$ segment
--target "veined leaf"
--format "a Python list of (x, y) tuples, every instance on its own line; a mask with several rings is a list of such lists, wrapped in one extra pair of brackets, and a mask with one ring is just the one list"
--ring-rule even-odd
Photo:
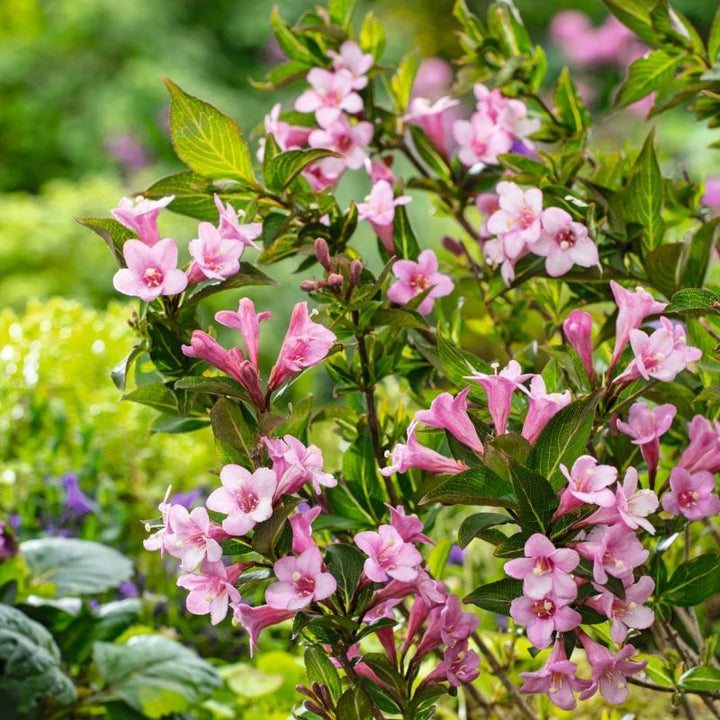
[(676, 69), (680, 66), (684, 59), (684, 55), (670, 55), (662, 49), (655, 49), (646, 56), (634, 61), (629, 67), (627, 78), (619, 90), (616, 101), (617, 107), (624, 107), (643, 98), (652, 92), (660, 88), (673, 78)]

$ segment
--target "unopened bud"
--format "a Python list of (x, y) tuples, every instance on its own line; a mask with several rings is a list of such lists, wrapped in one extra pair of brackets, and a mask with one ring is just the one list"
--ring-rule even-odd
[(453, 238), (447, 235), (442, 237), (442, 246), (447, 250), (454, 255), (459, 256), (463, 254), (464, 252), (462, 244)]
[(313, 280), (305, 280), (300, 283), (300, 289), (305, 292), (311, 292), (317, 290), (317, 282)]
[(331, 286), (337, 286), (342, 285), (343, 281), (343, 276), (337, 273), (329, 273), (327, 280), (327, 284)]
[(315, 240), (314, 249), (315, 255), (318, 261), (328, 273), (332, 269), (331, 260), (327, 243), (323, 238), (318, 238)]
[(359, 260), (356, 259), (351, 262), (350, 269), (350, 285), (354, 288), (359, 282), (360, 278), (363, 268), (363, 263)]

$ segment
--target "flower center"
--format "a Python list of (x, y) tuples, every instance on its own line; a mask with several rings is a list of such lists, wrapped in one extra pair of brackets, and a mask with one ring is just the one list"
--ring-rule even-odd
[(239, 507), (243, 513), (250, 513), (255, 510), (259, 502), (259, 499), (256, 494), (243, 488), (244, 491), (238, 495), (237, 502)]
[(337, 143), (337, 147), (338, 151), (342, 153), (346, 153), (352, 146), (352, 142), (351, 138), (347, 135), (343, 135), (338, 139)]
[(571, 247), (576, 243), (577, 239), (576, 235), (572, 229), (568, 228), (564, 228), (557, 233), (555, 237), (556, 242), (563, 251)]
[(144, 282), (147, 287), (151, 288), (160, 286), (163, 282), (164, 278), (163, 272), (158, 268), (148, 267), (144, 272), (142, 277)]
[[(315, 585), (314, 579), (311, 577), (305, 576), (296, 571), (292, 576), (294, 581), (297, 594), (301, 596), (310, 596), (314, 593)], [(297, 574), (301, 577), (296, 578)]]
[(691, 508), (695, 506), (699, 498), (699, 494), (695, 491), (686, 490), (678, 493), (678, 501), (679, 505), (685, 508)]
[(534, 222), (536, 218), (534, 213), (529, 207), (524, 207), (518, 216), (518, 223), (524, 230), (531, 226)]
[(421, 273), (415, 273), (411, 278), (410, 283), (412, 287), (416, 290), (422, 291), (428, 287), (430, 283), (428, 277)]
[(552, 569), (552, 564), (547, 557), (544, 556), (537, 559), (535, 565), (533, 569), (533, 575), (540, 576), (548, 574)]
[(550, 598), (546, 597), (536, 601), (531, 608), (532, 612), (540, 619), (548, 619), (553, 616), (555, 608), (554, 602)]

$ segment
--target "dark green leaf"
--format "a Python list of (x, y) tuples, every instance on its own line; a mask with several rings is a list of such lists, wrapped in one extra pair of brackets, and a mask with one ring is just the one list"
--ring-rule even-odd
[(363, 655), (363, 662), (369, 666), (375, 673), (381, 681), (385, 683), (390, 689), (395, 698), (401, 701), (406, 697), (406, 686), (403, 678), (395, 667), (391, 663), (387, 656), (382, 653), (367, 653)]
[(409, 125), (410, 133), (412, 137), (414, 146), (421, 158), (427, 165), (430, 169), (440, 177), (446, 179), (450, 179), (451, 175), (451, 171), (445, 158), (439, 150), (435, 147), (426, 134), (420, 127), (413, 125)]
[(187, 376), (175, 382), (174, 387), (189, 392), (205, 393), (241, 400), (247, 399), (247, 393), (241, 385), (231, 378), (221, 377), (193, 376)]
[(717, 59), (720, 52), (720, 7), (717, 9), (710, 31), (707, 43), (708, 57), (710, 62), (714, 64)]
[(478, 587), (463, 600), (464, 603), (471, 604), (494, 613), (508, 616), (510, 612), (510, 603), (516, 598), (522, 596), (522, 581), (511, 578), (503, 578), (501, 580)]
[(409, 220), (406, 210), (404, 206), (398, 206), (395, 210), (393, 229), (393, 241), (396, 254), (398, 258), (416, 260), (420, 252), (416, 237)]
[(331, 573), (337, 582), (337, 591), (342, 599), (346, 610), (350, 610), (351, 602), (357, 588), (360, 576), (364, 567), (365, 556), (356, 547), (345, 544), (333, 544), (328, 547), (326, 553), (326, 562)]
[[(500, 525), (511, 524), (515, 522), (511, 517), (497, 513), (484, 512), (471, 515), (463, 521), (458, 531), (458, 543), (461, 548), (465, 548), (474, 538), (486, 539), (488, 529)], [(502, 540), (505, 540), (505, 536), (497, 531), (493, 531), (502, 536)], [(494, 539), (494, 535), (489, 535), (489, 537)], [(490, 538), (489, 542), (493, 542)]]
[(159, 322), (148, 323), (147, 330), (149, 341), (149, 355), (157, 370), (166, 377), (174, 377), (185, 374), (193, 361), (182, 353), (183, 340), (179, 337), (169, 328)]
[(451, 505), (457, 504), (478, 505), (491, 505), (503, 507), (514, 507), (515, 499), (510, 485), (495, 473), (485, 466), (479, 466), (442, 480), (420, 500), (424, 504), (435, 502)]
[(682, 243), (661, 244), (648, 253), (645, 258), (646, 274), (650, 283), (669, 299), (679, 288), (678, 272), (684, 247)]
[(177, 417), (173, 416), (161, 415), (154, 421), (149, 430), (154, 433), (179, 434), (191, 432), (207, 427), (209, 423), (207, 419), (199, 417)]
[(279, 9), (276, 5), (271, 13), (270, 23), (274, 34), (280, 47), (288, 58), (309, 67), (326, 64), (328, 59), (310, 48), (303, 37), (286, 25), (279, 13)]
[(221, 398), (216, 401), (210, 413), (210, 417), (213, 431), (216, 438), (230, 445), (243, 456), (249, 468), (254, 467), (253, 458), (253, 453), (259, 442), (259, 438), (247, 418), (241, 406), (226, 398)]
[(369, 720), (372, 716), (372, 704), (367, 694), (361, 686), (354, 686), (345, 691), (338, 702), (336, 714), (337, 720)]
[(690, 288), (679, 291), (672, 296), (671, 303), (665, 310), (666, 313), (682, 313), (705, 314), (720, 315), (720, 297), (711, 291), (699, 288)]
[(547, 479), (533, 470), (515, 463), (510, 464), (510, 477), (518, 508), (518, 522), (524, 533), (538, 533), (547, 534), (550, 526), (550, 521), (558, 505), (558, 497)]
[(252, 548), (255, 552), (275, 560), (277, 556), (275, 550), (281, 538), (286, 525), (287, 518), (294, 512), (299, 500), (292, 501), (275, 509), (272, 516), (267, 520), (255, 526), (252, 542)]
[(683, 256), (681, 274), (681, 287), (703, 287), (711, 255), (720, 238), (720, 218), (714, 218), (707, 222), (695, 233), (686, 246), (686, 251)]
[[(458, 349), (451, 345), (438, 331), (437, 336), (437, 344), (440, 360), (444, 374), (457, 388), (463, 388), (472, 385), (471, 395), (478, 391), (474, 388), (475, 383), (466, 377), (477, 371), (487, 373), (492, 373), (490, 366), (480, 358), (470, 353)], [(479, 393), (482, 399), (483, 394)]]
[(339, 674), (337, 670), (323, 649), (317, 646), (311, 646), (306, 649), (304, 656), (304, 662), (308, 679), (311, 684), (315, 682), (327, 688), (334, 703), (337, 703), (342, 693), (342, 686)]
[(248, 286), (259, 286), (274, 285), (275, 281), (249, 263), (245, 262), (241, 262), (239, 272), (221, 281), (217, 280), (211, 280), (205, 281), (199, 284), (187, 295), (186, 302), (196, 302), (222, 291)]
[(716, 593), (720, 588), (720, 555), (714, 554), (704, 554), (678, 566), (668, 582), (667, 586), (662, 599), (670, 604), (685, 607), (696, 605)]

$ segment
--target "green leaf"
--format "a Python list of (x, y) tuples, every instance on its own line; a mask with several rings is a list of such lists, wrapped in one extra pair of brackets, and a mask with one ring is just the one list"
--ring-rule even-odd
[(548, 479), (554, 490), (558, 490), (564, 483), (564, 478), (559, 468), (561, 463), (571, 467), (575, 460), (586, 452), (586, 447), (593, 425), (596, 408), (600, 398), (599, 394), (595, 394), (586, 399), (575, 401), (559, 411), (549, 422), (540, 434), (528, 458), (528, 467), (535, 470)]
[(664, 223), (662, 219), (663, 199), (662, 178), (654, 147), (654, 134), (652, 130), (647, 137), (643, 146), (630, 171), (623, 197), (623, 211), (626, 221), (636, 223), (643, 227), (643, 246), (646, 253), (656, 247), (662, 242), (664, 231)]
[(702, 404), (707, 404), (709, 405), (720, 404), (720, 385), (713, 385), (705, 388), (698, 394), (693, 403)]
[(125, 267), (125, 262), (123, 254), (123, 247), (125, 242), (129, 239), (136, 239), (137, 235), (132, 231), (114, 219), (106, 218), (82, 217), (76, 217), (76, 222), (90, 229), (103, 239), (111, 251), (117, 263), (121, 267)]
[(720, 669), (713, 667), (702, 666), (692, 668), (683, 673), (680, 678), (678, 684), (681, 689), (691, 691), (715, 691), (720, 690)]
[(255, 183), (249, 149), (243, 138), (240, 128), (232, 119), (211, 105), (186, 93), (168, 78), (163, 78), (172, 98), (170, 119), (172, 142), (177, 155), (190, 169), (199, 174), (216, 180), (228, 178), (242, 180), (252, 185)]
[(210, 424), (207, 419), (199, 417), (181, 417), (161, 415), (150, 426), (149, 431), (153, 433), (180, 434), (195, 431), (206, 427)]
[(711, 255), (720, 238), (720, 218), (716, 217), (705, 223), (701, 227), (686, 244), (686, 251), (681, 262), (681, 287), (703, 287)]
[(398, 258), (416, 260), (420, 252), (416, 237), (409, 220), (405, 206), (398, 206), (395, 210), (393, 229), (393, 242), (396, 254)]
[(415, 125), (408, 126), (413, 142), (414, 146), (421, 158), (427, 165), (430, 169), (440, 177), (448, 180), (451, 178), (452, 172), (445, 158), (430, 140), (422, 128)]
[(496, 539), (495, 533), (501, 536), (503, 541), (507, 538), (498, 531), (488, 532), (488, 529), (501, 525), (512, 524), (516, 521), (506, 515), (498, 513), (484, 512), (474, 514), (466, 518), (462, 523), (458, 531), (458, 543), (460, 547), (464, 549), (472, 540), (478, 537), (483, 540), (487, 539), (491, 542)]
[(20, 550), (27, 564), (30, 574), (29, 586), (38, 588), (52, 582), (55, 597), (64, 597), (100, 593), (118, 586), (132, 577), (133, 571), (132, 563), (115, 549), (90, 541), (71, 538), (38, 538), (21, 543)]
[(400, 701), (404, 700), (406, 696), (406, 685), (403, 678), (384, 653), (365, 653), (362, 658), (363, 662), (371, 668), (383, 683), (387, 685), (391, 690), (392, 695)]
[(337, 582), (337, 591), (342, 599), (345, 610), (350, 610), (351, 602), (357, 588), (360, 576), (364, 565), (365, 557), (361, 551), (352, 545), (344, 544), (333, 544), (327, 548), (325, 560), (331, 573)]
[[(478, 391), (474, 388), (475, 383), (466, 377), (477, 371), (491, 373), (492, 369), (485, 361), (471, 353), (461, 350), (453, 346), (441, 335), (438, 327), (437, 344), (440, 360), (444, 374), (457, 387), (463, 389), (469, 385), (473, 388), (470, 393), (472, 395)], [(482, 393), (478, 393), (482, 399)]]
[(558, 505), (558, 497), (547, 479), (533, 470), (513, 462), (510, 466), (510, 476), (514, 493), (517, 500), (518, 512), (518, 523), (525, 534), (537, 533), (548, 534), (551, 519)]
[(497, 40), (503, 53), (507, 57), (515, 57), (531, 54), (532, 44), (529, 36), (515, 7), (512, 3), (496, 2), (490, 5), (487, 16), (488, 29)]
[(463, 602), (467, 604), (472, 604), (483, 609), (499, 614), (508, 616), (510, 613), (510, 603), (516, 598), (522, 596), (522, 581), (511, 578), (503, 578), (501, 580), (478, 587), (472, 592), (464, 598)]
[(364, 52), (372, 54), (375, 60), (379, 61), (384, 52), (386, 43), (386, 35), (383, 22), (376, 17), (371, 11), (366, 16), (360, 31), (358, 40), (361, 48)]
[(634, 61), (629, 67), (627, 78), (619, 90), (615, 104), (619, 107), (624, 107), (645, 97), (652, 92), (660, 88), (672, 79), (676, 70), (685, 59), (684, 55), (670, 55), (663, 50), (657, 49), (652, 51), (646, 56)]
[(720, 7), (717, 9), (710, 31), (707, 43), (708, 57), (711, 63), (714, 64), (717, 59), (720, 52)]
[(672, 295), (671, 302), (664, 312), (669, 313), (681, 313), (704, 314), (720, 315), (720, 297), (711, 291), (700, 288), (688, 288), (680, 291)]
[(669, 580), (662, 599), (671, 605), (678, 605), (684, 607), (696, 605), (713, 595), (720, 589), (720, 555), (714, 553), (701, 555), (678, 566)]
[(658, 0), (602, 0), (609, 10), (614, 15), (625, 25), (642, 38), (652, 45), (656, 41), (657, 37), (652, 27), (650, 12)]
[(336, 714), (337, 720), (369, 720), (372, 716), (373, 711), (371, 701), (367, 694), (361, 686), (353, 686), (344, 692), (337, 705)]
[(245, 389), (233, 379), (224, 377), (188, 376), (175, 382), (174, 387), (180, 389), (190, 392), (205, 393), (241, 400), (245, 400), (247, 396)]
[(269, 160), (263, 174), (265, 182), (269, 189), (276, 192), (286, 189), (299, 174), (309, 165), (323, 158), (340, 156), (336, 153), (327, 149), (314, 148), (316, 149), (302, 150), (295, 149), (282, 152)]
[(135, 710), (154, 720), (170, 714), (184, 712), (210, 694), (221, 682), (214, 668), (193, 651), (174, 641), (158, 635), (135, 635), (123, 644), (97, 642), (93, 649), (93, 658), (99, 674), (105, 684), (103, 691), (113, 699), (121, 700)]
[[(276, 549), (283, 536), (283, 532), (287, 526), (286, 520), (294, 511), (300, 500), (294, 500), (275, 509), (272, 516), (267, 520), (262, 522), (255, 526), (252, 542), (252, 549), (256, 552), (264, 556), (275, 560), (280, 554), (276, 553)], [(287, 552), (289, 552), (291, 539), (288, 542)]]
[(357, 2), (357, 0), (329, 0), (328, 8), (331, 21), (337, 25), (346, 28), (350, 26)]
[(311, 684), (315, 682), (327, 688), (334, 703), (337, 703), (342, 694), (342, 686), (339, 674), (337, 670), (323, 649), (317, 646), (311, 646), (306, 649), (304, 656), (304, 662), (307, 674), (308, 680)]
[(19, 610), (8, 605), (0, 604), (0, 665), (2, 669), (0, 676), (0, 693), (6, 710), (10, 710), (10, 718), (14, 712), (24, 713), (34, 707), (39, 697), (50, 697), (63, 706), (74, 701), (76, 696), (72, 681), (60, 669), (61, 658), (60, 652), (52, 636), (43, 626), (29, 618)]
[(185, 301), (186, 305), (191, 302), (198, 302), (203, 299), (222, 291), (248, 286), (265, 286), (277, 284), (270, 277), (249, 263), (242, 261), (238, 272), (222, 281), (216, 280), (211, 280), (205, 281), (199, 284), (192, 290), (188, 294)]
[(645, 256), (645, 268), (648, 281), (669, 299), (679, 288), (678, 273), (680, 269), (681, 258), (684, 248), (683, 243), (671, 243), (657, 246)]
[(217, 439), (228, 444), (241, 454), (246, 463), (246, 467), (250, 468), (254, 467), (253, 458), (253, 453), (259, 442), (259, 438), (245, 415), (241, 406), (226, 398), (219, 398), (211, 409), (210, 417), (213, 433)]
[(194, 360), (185, 356), (182, 350), (183, 341), (168, 327), (160, 322), (150, 322), (147, 326), (147, 331), (149, 342), (149, 351), (150, 358), (158, 371), (165, 376), (172, 377), (186, 374)]
[(502, 478), (485, 466), (481, 466), (467, 470), (443, 480), (425, 495), (421, 500), (422, 504), (437, 502), (448, 505), (464, 504), (469, 505), (490, 505), (504, 507), (515, 507), (515, 498), (510, 485)]
[(299, 63), (303, 63), (306, 67), (321, 66), (327, 64), (328, 59), (318, 52), (314, 52), (308, 45), (304, 38), (290, 28), (284, 21), (280, 15), (278, 7), (276, 5), (272, 11), (270, 19), (271, 28), (280, 47), (288, 58)]
[(391, 94), (392, 94), (396, 107), (399, 112), (405, 112), (409, 102), (413, 84), (419, 66), (420, 58), (418, 51), (412, 51), (406, 55), (400, 62), (395, 73), (390, 81)]
[(557, 115), (564, 125), (574, 133), (580, 133), (589, 126), (589, 116), (586, 109), (572, 80), (569, 70), (566, 66), (561, 73), (556, 86), (554, 97), (554, 102)]
[(359, 437), (345, 452), (343, 456), (343, 475), (346, 479), (351, 494), (371, 516), (376, 517), (376, 502), (382, 498), (381, 485), (374, 455), (370, 430), (366, 424), (359, 429)]
[(160, 382), (143, 385), (132, 391), (123, 395), (121, 399), (149, 406), (169, 414), (177, 413), (178, 410), (177, 401), (173, 392), (163, 383)]

